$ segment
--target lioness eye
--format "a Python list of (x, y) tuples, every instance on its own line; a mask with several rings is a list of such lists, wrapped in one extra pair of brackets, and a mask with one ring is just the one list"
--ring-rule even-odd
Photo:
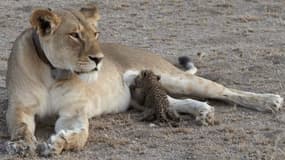
[(80, 37), (78, 33), (76, 32), (71, 32), (73, 33), (69, 33), (69, 34), (72, 38), (79, 39), (80, 39)]
[(100, 32), (94, 32), (94, 35), (96, 39), (98, 39), (100, 34)]

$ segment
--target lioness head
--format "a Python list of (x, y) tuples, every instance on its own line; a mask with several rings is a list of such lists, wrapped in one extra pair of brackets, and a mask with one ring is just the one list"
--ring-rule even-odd
[(97, 29), (97, 22), (100, 17), (96, 7), (92, 5), (88, 7), (82, 8), (79, 10), (64, 10), (66, 9), (52, 11), (51, 9), (38, 9), (34, 10), (30, 18), (30, 22), (34, 30), (35, 30), (39, 37), (40, 44), (47, 58), (54, 67), (62, 69), (69, 70), (79, 75), (85, 75), (97, 73), (101, 66), (102, 62), (104, 56), (101, 50), (99, 45), (98, 40), (99, 33)]

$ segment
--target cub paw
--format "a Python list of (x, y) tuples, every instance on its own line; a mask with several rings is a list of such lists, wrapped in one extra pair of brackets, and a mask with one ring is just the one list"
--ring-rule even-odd
[(56, 150), (53, 148), (51, 144), (45, 143), (41, 143), (43, 144), (38, 144), (37, 147), (36, 152), (37, 152), (39, 156), (47, 157), (52, 156), (56, 154)]

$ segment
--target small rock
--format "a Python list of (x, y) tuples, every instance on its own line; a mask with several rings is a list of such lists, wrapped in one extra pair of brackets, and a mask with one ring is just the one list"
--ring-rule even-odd
[(157, 125), (153, 123), (150, 123), (149, 126), (152, 127), (157, 127)]
[(204, 57), (205, 57), (206, 53), (204, 52), (198, 52), (197, 55), (200, 59)]

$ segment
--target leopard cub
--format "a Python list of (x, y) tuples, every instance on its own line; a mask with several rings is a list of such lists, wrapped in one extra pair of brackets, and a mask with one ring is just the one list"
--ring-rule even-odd
[(156, 120), (160, 122), (164, 122), (177, 121), (179, 120), (179, 116), (177, 112), (169, 109), (169, 102), (167, 98), (167, 94), (166, 92), (159, 81), (161, 77), (148, 70), (144, 70), (135, 78), (134, 85), (130, 86), (131, 90), (132, 98), (137, 101), (140, 105), (143, 105), (144, 113), (143, 111), (143, 116), (140, 120), (147, 121), (152, 121)]

